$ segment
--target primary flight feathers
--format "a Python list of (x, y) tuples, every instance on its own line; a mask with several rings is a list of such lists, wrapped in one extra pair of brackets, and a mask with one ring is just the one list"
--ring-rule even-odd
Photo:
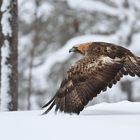
[(42, 114), (44, 114), (48, 113), (55, 105), (55, 111), (59, 111), (57, 110), (63, 111), (67, 113), (75, 113), (79, 114), (93, 97), (95, 97), (102, 91), (106, 91), (107, 87), (111, 88), (113, 84), (115, 84), (120, 80), (123, 75), (128, 75), (133, 76), (138, 75), (136, 76), (140, 77), (140, 58), (136, 56), (130, 51), (127, 49), (117, 45), (109, 43), (101, 42), (88, 42), (90, 43), (79, 44), (70, 49), (69, 52), (75, 52), (83, 54), (83, 58), (78, 61), (73, 65), (70, 67), (65, 76), (60, 86), (60, 87), (54, 97), (46, 104), (42, 107), (46, 107), (49, 106), (45, 112)]

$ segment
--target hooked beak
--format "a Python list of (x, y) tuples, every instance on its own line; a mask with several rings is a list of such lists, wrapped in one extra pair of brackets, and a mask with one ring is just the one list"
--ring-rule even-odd
[(69, 53), (73, 52), (77, 52), (78, 51), (77, 47), (72, 47), (69, 51)]

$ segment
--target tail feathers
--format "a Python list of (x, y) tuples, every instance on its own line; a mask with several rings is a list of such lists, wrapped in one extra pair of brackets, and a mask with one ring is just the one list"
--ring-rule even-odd
[[(47, 106), (49, 106), (49, 108), (42, 115), (47, 114), (53, 107), (55, 105), (55, 96), (46, 104), (42, 108), (48, 107)], [(50, 104), (51, 104), (51, 105)], [(49, 105), (50, 105), (50, 106)]]

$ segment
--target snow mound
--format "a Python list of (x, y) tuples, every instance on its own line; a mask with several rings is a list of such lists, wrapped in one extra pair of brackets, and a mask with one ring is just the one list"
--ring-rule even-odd
[(54, 114), (52, 110), (48, 115), (41, 115), (42, 111), (29, 111), (7, 112), (0, 112), (0, 139), (7, 140), (41, 140), (54, 140), (58, 139), (65, 140), (73, 140), (77, 139), (83, 140), (87, 139), (104, 140), (123, 140), (125, 139), (130, 140), (134, 139), (135, 140), (139, 140), (140, 138), (139, 132), (140, 128), (140, 103), (133, 103), (126, 101), (116, 103), (103, 103), (88, 107), (79, 115), (70, 115), (62, 113)]

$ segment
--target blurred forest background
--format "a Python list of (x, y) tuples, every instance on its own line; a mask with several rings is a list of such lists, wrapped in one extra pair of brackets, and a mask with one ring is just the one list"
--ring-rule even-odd
[[(80, 58), (80, 55), (70, 54), (69, 55), (68, 51), (73, 45), (78, 43), (92, 41), (103, 41), (115, 43), (121, 45), (130, 49), (131, 51), (140, 56), (140, 42), (139, 44), (140, 36), (140, 0), (71, 0), (18, 0), (19, 12), (19, 44), (18, 46), (19, 52), (19, 108), (21, 110), (32, 109), (39, 109), (55, 94), (66, 71), (70, 65)], [(124, 77), (121, 82), (116, 85), (111, 89), (103, 93), (93, 100), (90, 104), (93, 104), (101, 102), (115, 102), (123, 100), (136, 101), (140, 101), (140, 79), (136, 78)]]

